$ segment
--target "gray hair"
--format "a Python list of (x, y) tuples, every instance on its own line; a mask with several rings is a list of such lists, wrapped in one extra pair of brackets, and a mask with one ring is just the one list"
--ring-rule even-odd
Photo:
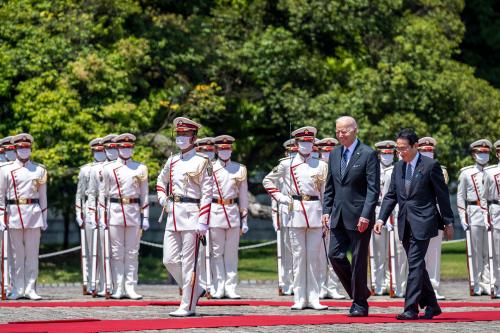
[(357, 125), (356, 121), (353, 117), (349, 116), (342, 116), (338, 118), (337, 117), (336, 123), (343, 122), (341, 123), (346, 123), (349, 125), (347, 126), (352, 126), (357, 129)]

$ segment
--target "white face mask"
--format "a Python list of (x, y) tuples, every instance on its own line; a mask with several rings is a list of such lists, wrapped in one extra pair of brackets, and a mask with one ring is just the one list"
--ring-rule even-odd
[(206, 151), (202, 153), (204, 154), (211, 160), (215, 157), (215, 153), (212, 151)]
[(31, 154), (31, 149), (29, 148), (19, 148), (21, 149), (17, 149), (17, 154), (19, 158), (20, 159), (25, 160), (29, 159), (29, 158)]
[(132, 156), (133, 150), (132, 148), (120, 148), (119, 150), (119, 154), (121, 158), (125, 159), (129, 159)]
[(487, 153), (477, 153), (473, 156), (475, 156), (475, 160), (478, 164), (482, 165), (486, 165), (488, 163), (489, 159), (489, 154)]
[(392, 165), (392, 164), (394, 160), (394, 155), (392, 154), (381, 154), (380, 157), (380, 161), (384, 166), (388, 166)]
[(114, 148), (110, 148), (112, 149), (105, 149), (105, 153), (108, 159), (108, 160), (113, 161), (117, 159), (118, 157), (118, 150)]
[(328, 162), (330, 154), (330, 152), (322, 152), (321, 157), (322, 160), (326, 162)]
[(8, 150), (5, 152), (5, 156), (8, 161), (15, 161), (17, 157), (16, 152), (15, 150)]
[(102, 151), (95, 151), (97, 152), (93, 152), (94, 159), (98, 162), (102, 162), (106, 160), (106, 154)]
[(313, 143), (311, 142), (300, 141), (298, 142), (299, 152), (303, 155), (307, 155), (311, 154), (313, 146)]
[(432, 159), (434, 159), (434, 154), (433, 152), (429, 152), (425, 151), (427, 152), (421, 152), (421, 155), (428, 157)]
[(183, 150), (187, 148), (191, 145), (191, 136), (177, 136), (176, 139), (176, 144), (179, 148), (179, 149)]
[(219, 150), (217, 153), (220, 160), (226, 161), (230, 159), (232, 152), (231, 150)]

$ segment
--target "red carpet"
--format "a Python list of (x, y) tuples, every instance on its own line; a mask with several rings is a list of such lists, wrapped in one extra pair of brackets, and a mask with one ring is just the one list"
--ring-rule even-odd
[[(127, 300), (99, 300), (95, 301), (46, 301), (42, 302), (22, 301), (14, 301), (0, 302), (0, 308), (5, 307), (89, 307), (140, 306), (178, 306), (180, 301), (161, 301), (141, 300), (137, 301)], [(199, 302), (198, 306), (276, 306), (289, 307), (294, 303), (290, 301), (245, 300), (208, 300)], [(500, 308), (500, 301), (494, 302), (451, 302), (438, 302), (443, 307), (489, 307)], [(373, 307), (403, 307), (403, 301), (375, 301), (368, 304)], [(351, 301), (325, 301), (320, 302), (331, 307), (351, 307)]]
[[(264, 315), (216, 317), (200, 317), (180, 319), (155, 319), (133, 320), (103, 320), (87, 319), (46, 321), (0, 324), (0, 332), (40, 332), (63, 333), (105, 332), (118, 331), (147, 330), (194, 328), (241, 327), (292, 325), (344, 324), (357, 323), (375, 324), (380, 323), (401, 323), (405, 322), (396, 320), (394, 314), (378, 314), (363, 318), (351, 318), (341, 314), (326, 314), (322, 315), (295, 315), (291, 316), (277, 315), (264, 316)], [(455, 312), (445, 313), (431, 321), (420, 320), (411, 322), (447, 323), (456, 322), (489, 321), (500, 321), (500, 311), (480, 311), (478, 312)]]

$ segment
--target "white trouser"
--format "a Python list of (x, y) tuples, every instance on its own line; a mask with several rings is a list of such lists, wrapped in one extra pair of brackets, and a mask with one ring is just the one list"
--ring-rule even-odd
[(500, 229), (494, 229), (493, 232), (493, 250), (494, 280), (493, 282), (496, 288), (498, 294), (498, 290), (500, 290)]
[(443, 230), (438, 230), (438, 235), (430, 239), (428, 249), (425, 257), (426, 269), (428, 273), (430, 280), (434, 290), (439, 291), (440, 277), (441, 253), (442, 242), (443, 234)]
[[(195, 263), (195, 250), (197, 243), (197, 236), (195, 231), (173, 231), (165, 230), (163, 245), (163, 263), (177, 283), (182, 289), (182, 296), (179, 308), (182, 310), (195, 312), (197, 300), (202, 291), (202, 288), (199, 282), (199, 269), (192, 284), (191, 281)], [(200, 259), (203, 256), (199, 255)]]
[(388, 238), (389, 240), (388, 232), (386, 228), (382, 228), (380, 235), (373, 232), (372, 233), (371, 239), (373, 251), (374, 267), (371, 267), (372, 272), (371, 272), (376, 291), (377, 290), (381, 290), (382, 288), (386, 288), (386, 290), (389, 290), (389, 286), (390, 274), (388, 268), (389, 257), (388, 256)]
[(214, 280), (213, 282), (216, 295), (222, 295), (230, 293), (235, 293), (237, 284), (238, 253), (238, 249), (240, 234), (240, 228), (210, 228), (210, 235), (212, 242), (212, 265), (214, 272)]
[[(210, 286), (207, 285), (207, 280), (206, 259), (206, 247), (202, 244), (200, 244), (199, 255), (198, 269), (199, 275), (199, 282), (201, 286), (208, 291), (212, 292), (212, 290), (209, 290)], [(206, 238), (208, 239), (209, 236), (207, 231)]]
[(292, 228), (290, 230), (291, 241), (294, 265), (294, 299), (295, 303), (310, 303), (312, 304), (319, 303), (319, 295), (320, 291), (319, 276), (320, 265), (319, 256), (322, 244), (322, 228)]
[(40, 228), (33, 228), (31, 229), (9, 229), (10, 240), (12, 252), (13, 263), (12, 274), (13, 291), (22, 296), (36, 289), (36, 282), (38, 275), (38, 261), (40, 238), (41, 232)]
[(92, 227), (87, 223), (85, 223), (85, 240), (86, 244), (87, 272), (87, 281), (88, 285), (87, 286), (89, 291), (91, 291), (92, 285), (91, 287), (92, 275), (92, 245), (93, 227)]
[(125, 292), (130, 292), (135, 291), (135, 286), (137, 285), (138, 257), (140, 242), (141, 230), (139, 227), (109, 226), (111, 253), (111, 269), (114, 288), (114, 292), (123, 292), (123, 288), (125, 287)]
[(395, 281), (394, 286), (395, 284), (395, 292), (398, 297), (405, 295), (408, 273), (408, 263), (406, 255), (402, 242), (399, 237), (397, 225), (394, 226), (395, 240), (395, 256), (396, 266), (395, 270), (396, 276), (394, 277)]
[[(333, 270), (329, 261), (327, 258), (327, 253), (329, 249), (330, 237), (328, 233), (321, 241), (321, 247), (319, 255), (319, 272), (320, 290), (320, 294), (332, 295), (333, 293), (337, 292), (340, 285), (340, 282), (336, 274)], [(326, 253), (325, 250), (325, 245), (326, 247)]]
[(489, 272), (488, 251), (487, 228), (483, 225), (472, 225), (471, 228), (472, 257), (473, 272), (474, 276), (474, 281), (476, 281), (475, 289), (479, 287), (485, 290), (489, 290), (490, 277)]
[[(92, 240), (89, 248), (90, 254), (90, 259), (91, 274), (95, 275), (96, 287), (97, 291), (101, 292), (105, 291), (105, 278), (104, 267), (105, 263), (104, 242), (104, 230), (98, 228), (92, 229), (92, 234), (96, 233), (98, 234), (97, 239), (97, 267), (92, 266), (93, 248)], [(92, 290), (94, 285), (91, 285)], [(109, 247), (109, 244), (106, 245)]]
[(293, 256), (291, 246), (290, 232), (290, 228), (281, 226), (281, 252), (282, 280), (283, 284), (281, 287), (284, 292), (289, 293), (293, 290)]

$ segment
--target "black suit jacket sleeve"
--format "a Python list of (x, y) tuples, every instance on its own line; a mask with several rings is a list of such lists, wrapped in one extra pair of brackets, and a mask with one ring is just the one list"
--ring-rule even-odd
[(384, 225), (397, 204), (397, 195), (396, 182), (395, 178), (396, 172), (395, 167), (391, 175), (391, 179), (389, 188), (383, 199), (383, 200), (379, 214), (378, 219), (384, 221)]
[(369, 156), (367, 161), (366, 168), (367, 193), (363, 209), (361, 215), (363, 217), (370, 220), (370, 219), (374, 218), (374, 213), (377, 203), (379, 197), (380, 189), (380, 164), (375, 151), (372, 151)]
[(335, 196), (335, 189), (333, 177), (332, 167), (332, 158), (333, 154), (332, 152), (329, 156), (329, 160), (328, 162), (329, 168), (326, 181), (324, 194), (323, 197), (323, 214), (329, 214), (330, 216), (333, 206), (333, 204)]
[(444, 175), (441, 166), (436, 161), (433, 165), (431, 172), (431, 176), (430, 178), (433, 185), (436, 198), (443, 221), (444, 225), (453, 224), (454, 219), (453, 210), (452, 212), (449, 196), (449, 191), (445, 181)]

